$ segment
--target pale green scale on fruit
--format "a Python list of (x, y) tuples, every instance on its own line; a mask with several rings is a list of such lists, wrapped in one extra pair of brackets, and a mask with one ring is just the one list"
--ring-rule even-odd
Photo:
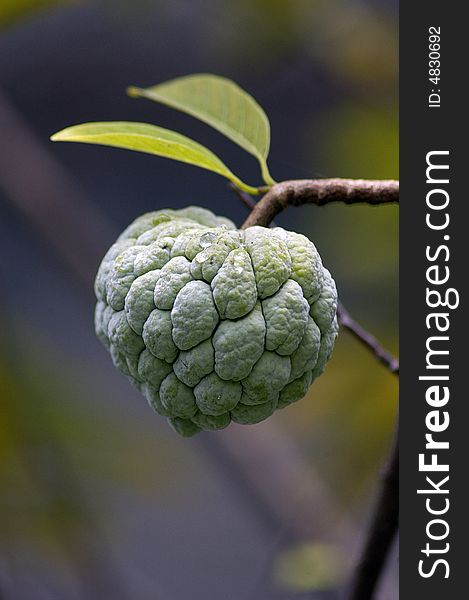
[(111, 344), (118, 348), (122, 353), (134, 355), (138, 355), (145, 347), (144, 340), (137, 334), (133, 331), (128, 322), (124, 311), (122, 310), (113, 314), (109, 320), (108, 329), (108, 336)]
[(202, 378), (211, 373), (214, 369), (215, 361), (214, 350), (211, 339), (208, 339), (187, 351), (181, 351), (173, 365), (174, 371), (179, 379), (188, 386), (193, 387), (199, 383)]
[(190, 263), (185, 257), (179, 256), (171, 259), (164, 265), (160, 272), (159, 277), (154, 286), (154, 303), (157, 308), (167, 310), (171, 309), (178, 293), (187, 283), (193, 279), (190, 270)]
[(110, 342), (109, 341), (108, 328), (110, 319), (114, 313), (111, 307), (104, 302), (98, 300), (97, 305), (96, 303), (94, 318), (95, 332), (98, 337), (105, 346), (109, 347)]
[(101, 263), (96, 276), (94, 288), (95, 294), (98, 299), (107, 302), (107, 287), (109, 272), (112, 268), (117, 257), (125, 250), (133, 245), (132, 240), (121, 240), (123, 241), (118, 241), (112, 245), (105, 255)]
[(218, 229), (214, 229), (197, 232), (192, 236), (189, 239), (185, 247), (185, 256), (191, 261), (200, 253), (212, 245), (218, 234)]
[(201, 412), (206, 415), (219, 416), (230, 411), (237, 405), (241, 398), (242, 390), (241, 384), (238, 382), (222, 380), (216, 373), (213, 373), (203, 378), (200, 382), (194, 389), (197, 405)]
[(185, 209), (155, 211), (137, 218), (123, 233), (105, 255), (96, 276), (95, 291), (98, 300), (95, 311), (95, 329), (99, 338), (109, 350), (114, 364), (145, 397), (156, 412), (167, 418), (172, 428), (186, 438), (200, 431), (222, 429), (232, 421), (242, 424), (258, 423), (271, 415), (276, 409), (285, 407), (304, 396), (312, 380), (321, 374), (332, 351), (337, 333), (337, 293), (335, 284), (314, 246), (305, 236), (278, 228), (251, 227), (243, 231), (237, 230), (232, 222), (200, 207), (189, 207)]
[(229, 411), (223, 414), (218, 416), (206, 415), (199, 411), (191, 418), (192, 422), (196, 424), (200, 429), (209, 430), (217, 430), (226, 428), (230, 424), (231, 420)]
[(290, 377), (291, 367), (290, 358), (285, 356), (281, 356), (274, 352), (265, 351), (256, 363), (248, 377), (242, 381), (243, 391), (257, 403), (270, 401), (287, 383)]
[(129, 325), (138, 335), (142, 334), (144, 324), (154, 308), (154, 293), (155, 285), (159, 278), (160, 274), (160, 270), (154, 270), (146, 273), (134, 280), (125, 299), (125, 304), (124, 308)]
[(191, 273), (195, 280), (196, 279), (205, 280), (206, 282), (211, 283), (231, 250), (225, 246), (212, 244), (195, 256), (191, 263)]
[(173, 240), (172, 245), (170, 242), (170, 247), (174, 246), (174, 241), (178, 238), (181, 233), (200, 228), (200, 226), (196, 224), (192, 224), (182, 221), (175, 223), (172, 221), (166, 221), (153, 228), (145, 231), (136, 239), (136, 244), (143, 245), (149, 245), (164, 240)]
[(168, 362), (173, 362), (176, 358), (178, 353), (178, 349), (173, 340), (172, 335), (172, 331), (171, 312), (158, 309), (154, 309), (150, 314), (144, 325), (142, 335), (145, 345), (154, 356)]
[(242, 240), (241, 232), (231, 231), (227, 231), (217, 235), (212, 243), (194, 257), (191, 264), (191, 274), (196, 279), (203, 279), (210, 284), (222, 266), (225, 260), (231, 251), (240, 247)]
[(301, 286), (304, 297), (313, 302), (318, 298), (322, 288), (324, 280), (322, 261), (313, 243), (308, 240), (304, 235), (284, 230), (282, 228), (276, 227), (271, 230), (286, 243), (292, 262), (292, 272), (289, 278), (295, 281)]
[(321, 342), (316, 365), (312, 372), (313, 380), (320, 376), (324, 372), (326, 364), (330, 357), (332, 352), (339, 328), (336, 316), (335, 316), (330, 328), (321, 338)]
[(139, 357), (138, 355), (124, 354), (128, 370), (132, 379), (136, 382), (138, 386), (143, 383), (139, 374), (138, 369)]
[(247, 393), (243, 391), (241, 398), (240, 403), (247, 406), (254, 406), (267, 403), (265, 402), (273, 402), (277, 401), (279, 396), (279, 392), (276, 392), (272, 390), (267, 397), (264, 395), (260, 395), (257, 397), (250, 397)]
[(337, 311), (337, 292), (335, 283), (330, 273), (327, 269), (324, 269), (324, 283), (318, 300), (311, 306), (310, 313), (322, 332), (326, 333), (330, 328)]
[(134, 274), (138, 277), (150, 271), (161, 269), (168, 261), (170, 257), (170, 253), (171, 245), (166, 241), (171, 238), (164, 238), (164, 241), (157, 241), (145, 246), (135, 258), (133, 268)]
[(304, 397), (312, 381), (312, 371), (307, 371), (301, 376), (289, 382), (282, 390), (279, 395), (278, 408), (283, 408), (296, 401), (297, 397)]
[(291, 365), (290, 381), (299, 377), (307, 371), (311, 371), (317, 363), (321, 340), (321, 333), (313, 318), (309, 316), (307, 325), (301, 341), (297, 349), (290, 355)]
[(189, 419), (195, 415), (197, 411), (194, 394), (191, 388), (180, 381), (173, 371), (162, 381), (159, 393), (161, 402), (168, 413), (177, 417)]
[(259, 298), (263, 299), (276, 293), (281, 286), (288, 278), (292, 270), (291, 258), (285, 243), (267, 229), (262, 227), (255, 226), (248, 228), (245, 232), (245, 240), (246, 248), (251, 257)]
[(110, 353), (114, 366), (122, 373), (128, 377), (132, 377), (130, 371), (128, 367), (125, 354), (122, 353), (117, 346), (111, 344), (109, 348)]
[(175, 242), (171, 250), (171, 257), (182, 256), (187, 257), (187, 248), (196, 244), (200, 237), (200, 234), (198, 229), (189, 228), (191, 229), (186, 229), (186, 231), (180, 234), (175, 240)]
[(221, 379), (238, 381), (247, 377), (264, 351), (266, 326), (259, 301), (254, 309), (244, 317), (235, 321), (227, 320), (221, 322), (213, 337), (213, 346), (215, 350), (215, 370)]
[(262, 308), (266, 324), (266, 340), (265, 345), (267, 350), (275, 351), (279, 354), (290, 356), (298, 347), (304, 334), (308, 321), (309, 305), (303, 295), (301, 286), (293, 280), (287, 280), (277, 293), (262, 301)]
[(170, 417), (170, 415), (161, 402), (160, 396), (158, 391), (152, 386), (144, 383), (141, 387), (141, 391), (147, 400), (149, 404), (158, 415), (165, 417)]
[(171, 252), (172, 256), (185, 256), (187, 259), (192, 260), (201, 252), (212, 244), (212, 240), (216, 237), (218, 230), (216, 229), (204, 229), (199, 226), (195, 229), (187, 230), (176, 239)]
[(255, 278), (249, 255), (244, 249), (240, 248), (230, 252), (211, 284), (214, 300), (221, 318), (224, 319), (237, 319), (244, 316), (253, 309), (257, 301), (257, 294)]
[(119, 311), (124, 308), (125, 300), (131, 285), (136, 277), (134, 270), (134, 263), (136, 258), (141, 251), (141, 246), (134, 246), (127, 249), (116, 258), (108, 274), (106, 289), (107, 293), (107, 302), (114, 310)]
[(140, 353), (138, 364), (138, 373), (141, 380), (155, 389), (159, 390), (162, 382), (172, 371), (173, 369), (171, 364), (154, 356), (147, 348)]
[(180, 350), (187, 350), (195, 346), (206, 339), (210, 337), (218, 322), (219, 318), (212, 295), (210, 287), (207, 283), (200, 281), (189, 281), (179, 292), (176, 297), (171, 313), (171, 319), (173, 327), (172, 336), (175, 343)]
[(249, 406), (241, 403), (241, 401), (231, 412), (231, 416), (234, 421), (240, 424), (254, 424), (258, 423), (272, 415), (277, 407), (277, 398), (269, 401), (262, 404)]

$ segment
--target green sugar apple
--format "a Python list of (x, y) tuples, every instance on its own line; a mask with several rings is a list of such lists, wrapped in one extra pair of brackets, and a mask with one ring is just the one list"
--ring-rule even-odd
[(312, 381), (322, 373), (329, 358), (338, 332), (336, 286), (312, 242), (302, 235), (276, 227), (271, 229), (255, 226), (239, 231), (232, 222), (200, 207), (190, 207), (180, 210), (161, 210), (141, 215), (121, 234), (102, 260), (95, 281), (96, 302), (95, 332), (109, 350), (114, 364), (145, 396), (156, 412), (168, 418), (171, 425), (181, 435), (190, 436), (200, 431), (225, 428), (231, 421), (243, 424), (259, 423), (273, 413), (303, 397)]

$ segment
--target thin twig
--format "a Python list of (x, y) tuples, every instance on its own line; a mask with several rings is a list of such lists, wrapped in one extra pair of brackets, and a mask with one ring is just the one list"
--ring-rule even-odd
[(355, 569), (352, 580), (346, 595), (346, 600), (368, 600), (373, 599), (380, 575), (383, 570), (390, 549), (398, 529), (399, 504), (398, 499), (399, 475), (399, 457), (398, 428), (397, 426), (389, 461), (383, 472), (381, 489), (370, 524), (361, 557)]
[(334, 202), (349, 204), (365, 203), (372, 205), (377, 205), (393, 203), (399, 203), (399, 182), (392, 180), (379, 180), (343, 179), (335, 178), (331, 179), (299, 180), (285, 181), (274, 185), (255, 206), (245, 222), (243, 228), (255, 225), (267, 226), (279, 213), (289, 206), (298, 206), (306, 204), (315, 204), (320, 206)]
[(399, 360), (395, 357), (381, 345), (377, 339), (352, 318), (343, 305), (339, 303), (337, 311), (338, 320), (340, 325), (345, 328), (359, 341), (370, 350), (380, 363), (381, 362), (392, 373), (398, 376), (399, 374)]
[(233, 191), (240, 201), (251, 211), (255, 207), (256, 203), (250, 195), (239, 188), (231, 182), (228, 182), (228, 188)]

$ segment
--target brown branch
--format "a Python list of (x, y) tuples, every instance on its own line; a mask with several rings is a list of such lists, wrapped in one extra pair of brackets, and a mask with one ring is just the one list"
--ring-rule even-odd
[(331, 179), (299, 180), (285, 181), (274, 185), (255, 206), (243, 225), (243, 229), (255, 225), (268, 226), (277, 215), (289, 206), (298, 206), (306, 204), (315, 204), (320, 206), (334, 202), (349, 204), (365, 203), (372, 205), (399, 203), (399, 182), (392, 180), (360, 180), (335, 178)]
[(398, 529), (399, 502), (398, 498), (399, 476), (399, 456), (398, 429), (397, 426), (389, 461), (383, 472), (382, 479), (382, 487), (376, 504), (360, 559), (355, 569), (351, 583), (345, 597), (349, 600), (368, 600), (373, 599), (380, 575), (383, 570), (390, 549)]
[(361, 343), (370, 350), (377, 359), (380, 362), (392, 373), (398, 376), (399, 374), (399, 360), (381, 346), (378, 340), (353, 319), (343, 305), (339, 303), (337, 311), (338, 320), (340, 325), (345, 328)]

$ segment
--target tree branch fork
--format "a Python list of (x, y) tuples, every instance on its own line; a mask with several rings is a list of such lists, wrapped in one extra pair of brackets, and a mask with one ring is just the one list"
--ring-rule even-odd
[[(257, 225), (267, 227), (273, 225), (274, 218), (288, 207), (309, 204), (321, 206), (334, 202), (340, 202), (348, 205), (365, 203), (370, 205), (397, 204), (399, 200), (399, 182), (394, 180), (379, 180), (345, 179), (328, 179), (296, 180), (277, 183), (256, 203), (249, 195), (232, 185), (230, 186), (250, 212), (242, 227), (243, 229)], [(399, 469), (397, 431), (396, 426), (395, 438), (381, 483), (381, 487), (365, 538), (362, 551), (344, 596), (346, 600), (371, 600), (374, 596), (377, 585), (398, 528), (398, 475)], [(339, 303), (337, 313), (339, 324), (371, 352), (378, 362), (385, 366), (390, 373), (399, 376), (399, 361), (379, 343), (374, 336), (354, 320), (346, 309)]]

